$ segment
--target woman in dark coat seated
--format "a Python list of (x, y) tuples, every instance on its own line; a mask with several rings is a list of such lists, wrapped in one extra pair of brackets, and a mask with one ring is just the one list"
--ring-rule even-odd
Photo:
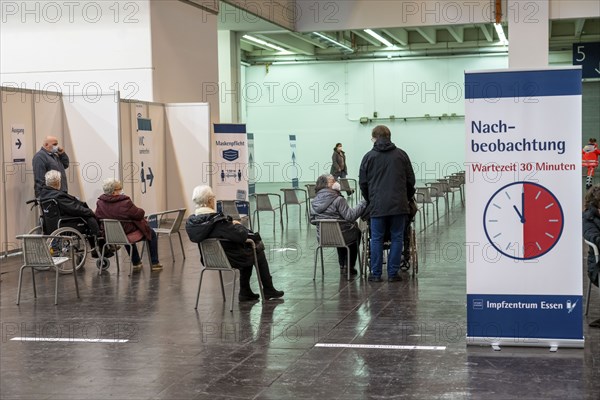
[[(595, 244), (600, 248), (600, 186), (596, 185), (589, 189), (585, 196), (585, 210), (583, 213), (583, 233), (584, 239)], [(588, 276), (592, 283), (597, 286), (599, 285), (599, 281), (600, 265), (595, 260), (595, 256), (593, 251), (590, 247), (588, 254)], [(589, 324), (593, 327), (600, 327), (600, 319), (599, 319)]]
[(195, 188), (193, 192), (193, 201), (197, 207), (194, 214), (190, 216), (186, 224), (186, 230), (192, 242), (199, 243), (208, 238), (227, 239), (222, 242), (222, 246), (232, 267), (239, 269), (240, 275), (240, 284), (239, 301), (257, 301), (260, 296), (252, 292), (250, 285), (250, 280), (254, 259), (252, 246), (246, 243), (246, 239), (253, 239), (256, 244), (256, 252), (259, 271), (264, 293), (266, 299), (281, 298), (285, 292), (274, 289), (267, 259), (264, 252), (264, 244), (250, 231), (237, 221), (216, 212), (216, 198), (210, 186), (202, 185)]

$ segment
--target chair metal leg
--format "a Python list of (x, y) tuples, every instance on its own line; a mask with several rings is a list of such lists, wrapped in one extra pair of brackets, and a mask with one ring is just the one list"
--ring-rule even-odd
[(73, 275), (75, 283), (77, 298), (81, 298), (80, 297), (78, 286), (77, 275), (77, 270), (74, 266), (73, 271)]
[[(150, 251), (150, 245), (149, 241), (145, 240), (143, 242), (143, 248), (141, 249), (144, 249), (144, 247), (147, 247), (147, 255), (149, 263), (150, 269), (150, 271), (152, 267), (152, 263)], [(140, 261), (141, 263), (141, 259), (140, 257)]]
[(585, 316), (587, 316), (588, 315), (590, 300), (592, 285), (591, 279), (589, 282), (588, 288), (586, 301)]
[(186, 259), (186, 255), (184, 249), (183, 243), (182, 240), (181, 234), (178, 230), (177, 235), (178, 233), (181, 248), (183, 259)]
[(226, 296), (225, 294), (223, 280), (222, 275), (222, 271), (219, 270), (219, 274), (221, 289), (223, 300), (225, 303), (226, 301)]
[(261, 277), (260, 276), (260, 272), (257, 263), (258, 263), (256, 257), (255, 260), (254, 266), (258, 282), (260, 295), (261, 297), (261, 302), (265, 303), (263, 302), (267, 301), (265, 299), (264, 290)]
[[(55, 266), (55, 300), (54, 304), (57, 305), (58, 293), (58, 280), (59, 276), (58, 267)], [(74, 270), (76, 269), (74, 268), (73, 268)]]
[(324, 279), (324, 263), (323, 248), (321, 247), (320, 249), (321, 263), (322, 279)]
[[(18, 306), (20, 302), (20, 298), (22, 281), (23, 270), (28, 266), (24, 265), (20, 268), (19, 274), (18, 287), (16, 306), (17, 304)], [(33, 277), (34, 296), (35, 298), (35, 281)], [(32, 274), (32, 278), (34, 273), (34, 269), (32, 268), (31, 267)], [(315, 267), (316, 269), (316, 264)]]
[(348, 246), (345, 247), (347, 255), (346, 261), (347, 273), (347, 280), (350, 281), (351, 279), (351, 269), (352, 269), (350, 265), (350, 250)]
[(233, 269), (233, 275), (232, 290), (231, 303), (230, 308), (230, 312), (233, 312), (234, 302), (235, 296), (236, 282), (238, 278), (239, 270), (235, 269)]
[(315, 251), (314, 264), (314, 269), (313, 280), (316, 280), (316, 276), (317, 262), (318, 253), (321, 248), (321, 252), (322, 250), (322, 249), (319, 245)]
[(199, 283), (198, 287), (196, 303), (195, 305), (195, 309), (197, 309), (198, 308), (200, 291), (203, 277), (203, 275), (206, 270), (207, 269), (202, 269), (201, 271)]
[(171, 239), (171, 235), (168, 235), (172, 257), (173, 262), (175, 261), (175, 257), (174, 253), (173, 244)]

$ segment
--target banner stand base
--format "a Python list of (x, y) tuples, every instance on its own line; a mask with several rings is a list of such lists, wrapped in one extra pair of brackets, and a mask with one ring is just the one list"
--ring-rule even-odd
[(467, 346), (491, 346), (496, 351), (500, 351), (502, 346), (523, 347), (548, 347), (553, 352), (557, 351), (558, 348), (584, 348), (584, 339), (553, 339), (531, 338), (496, 338), (472, 337), (466, 336)]

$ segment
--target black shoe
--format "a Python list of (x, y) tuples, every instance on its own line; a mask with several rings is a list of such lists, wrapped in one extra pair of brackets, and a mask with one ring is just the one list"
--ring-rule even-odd
[(600, 328), (600, 319), (594, 321), (590, 323), (589, 322), (589, 326), (595, 328)]
[(344, 275), (345, 273), (346, 275), (347, 271), (346, 266), (340, 266), (340, 274)]
[(358, 273), (357, 269), (356, 268), (352, 268), (350, 271), (350, 274), (353, 275), (357, 275)]
[(398, 282), (403, 280), (401, 276), (397, 275), (396, 275), (394, 276), (393, 276), (389, 278), (388, 277), (388, 282)]
[(91, 254), (92, 258), (98, 258), (99, 256), (99, 255), (96, 249), (92, 249)]
[(378, 277), (376, 276), (371, 275), (368, 277), (368, 281), (371, 282), (381, 282), (383, 281), (381, 277)]
[(245, 289), (240, 289), (239, 296), (238, 295), (239, 301), (254, 301), (259, 299), (261, 295), (254, 293), (251, 289), (243, 290)]
[(238, 297), (239, 302), (254, 302), (258, 301), (260, 297), (259, 295), (251, 296), (241, 295), (241, 293)]
[(280, 298), (284, 296), (284, 291), (280, 291), (273, 288), (269, 289), (265, 289), (264, 287), (263, 292), (264, 290), (264, 295), (266, 300)]

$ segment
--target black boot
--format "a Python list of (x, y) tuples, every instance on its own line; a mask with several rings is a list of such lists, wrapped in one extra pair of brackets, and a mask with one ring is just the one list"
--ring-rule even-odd
[(284, 295), (284, 291), (280, 291), (274, 288), (272, 281), (272, 278), (270, 276), (262, 278), (263, 290), (264, 295), (266, 300), (278, 298), (280, 298)]
[(240, 289), (239, 293), (238, 298), (240, 302), (250, 301), (254, 301), (259, 300), (260, 296), (252, 291), (250, 285), (250, 279), (252, 271), (252, 267), (248, 268), (242, 268), (239, 270), (240, 274)]

